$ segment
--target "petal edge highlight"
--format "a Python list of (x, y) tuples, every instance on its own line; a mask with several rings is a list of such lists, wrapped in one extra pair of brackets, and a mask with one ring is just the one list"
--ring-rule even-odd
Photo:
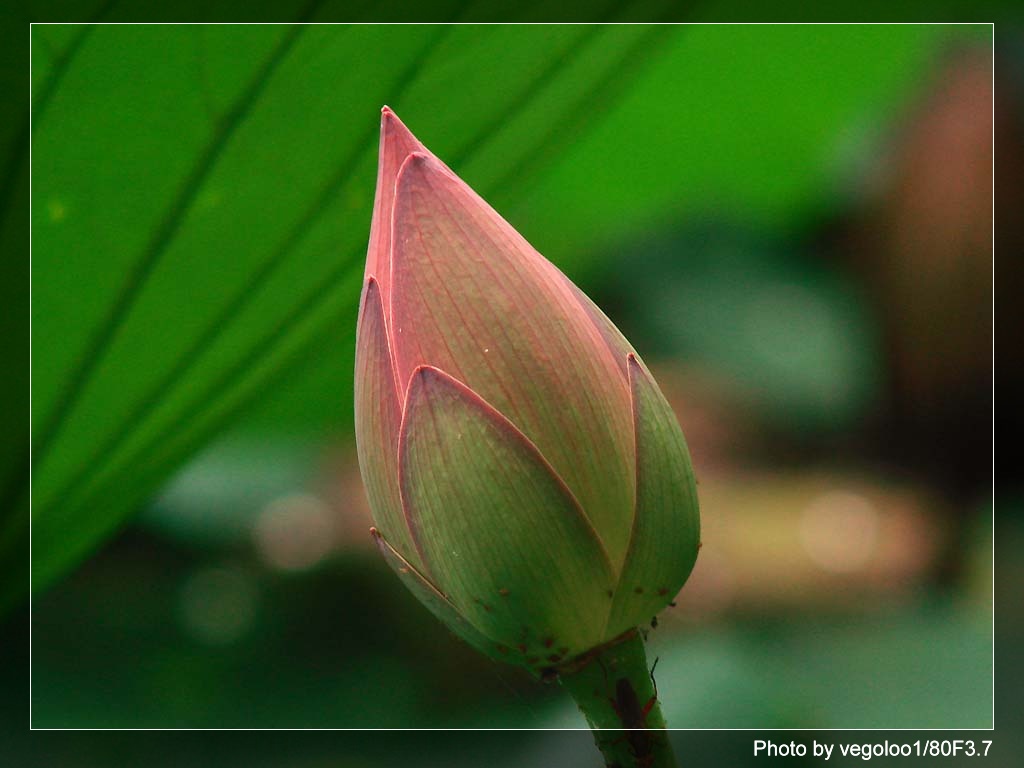
[(390, 291), (392, 216), (396, 181), (399, 169), (406, 158), (413, 152), (428, 152), (391, 109), (386, 106), (382, 108), (378, 160), (378, 173), (364, 278), (373, 277), (379, 282), (384, 308), (390, 307)]
[(401, 422), (401, 407), (392, 364), (388, 334), (377, 280), (369, 278), (364, 289), (358, 326), (354, 384), (355, 406), (355, 432), (359, 465), (375, 522), (401, 551), (404, 556), (422, 569), (422, 560), (416, 549), (401, 503), (398, 482), (398, 439)]

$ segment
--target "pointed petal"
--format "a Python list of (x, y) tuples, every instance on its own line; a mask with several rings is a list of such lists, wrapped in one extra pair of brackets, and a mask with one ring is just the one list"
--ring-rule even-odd
[(636, 474), (636, 511), (633, 524), (632, 537), (609, 618), (608, 633), (612, 635), (647, 621), (670, 602), (685, 582), (696, 560), (700, 538), (699, 509), (694, 475), (686, 443), (673, 411), (650, 374), (632, 354), (627, 359), (634, 412), (637, 457)]
[(401, 422), (401, 406), (398, 398), (378, 284), (372, 277), (365, 286), (358, 326), (354, 382), (355, 398), (355, 432), (360, 468), (375, 522), (406, 558), (421, 566), (422, 562), (416, 550), (402, 509), (398, 483), (398, 438)]
[(392, 228), (392, 214), (396, 177), (403, 162), (411, 153), (427, 151), (390, 108), (385, 106), (382, 110), (381, 121), (377, 182), (365, 273), (365, 277), (374, 277), (378, 282), (385, 308), (390, 305), (390, 255)]
[(479, 632), (460, 615), (454, 606), (440, 590), (434, 585), (411, 563), (396, 550), (376, 528), (371, 528), (371, 534), (385, 560), (415, 597), (452, 631), (465, 641), (487, 655), (497, 660), (506, 661), (507, 648), (505, 655), (499, 651), (502, 646)]
[(426, 367), (416, 370), (410, 383), (400, 450), (400, 479), (404, 501), (422, 542), (424, 555), (436, 582), (463, 616), (485, 635), (514, 648), (533, 666), (550, 666), (553, 654), (564, 658), (585, 651), (600, 641), (614, 577), (607, 555), (576, 501), (537, 450), (509, 421), (464, 385), (437, 369)]
[(633, 499), (632, 429), (627, 381), (599, 332), (569, 288), (567, 280), (474, 192), (432, 156), (413, 153), (400, 170), (395, 197), (391, 317), (396, 368), (403, 383), (420, 364), (441, 368), (469, 386), (526, 434), (569, 486), (602, 538), (616, 566), (622, 560), (628, 540)]

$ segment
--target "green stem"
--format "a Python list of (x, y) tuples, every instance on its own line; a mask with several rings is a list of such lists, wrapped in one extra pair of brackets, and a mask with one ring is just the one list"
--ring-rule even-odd
[(570, 662), (559, 670), (561, 683), (573, 697), (593, 731), (594, 739), (609, 768), (676, 768), (677, 764), (671, 747), (640, 635), (633, 629), (612, 641)]

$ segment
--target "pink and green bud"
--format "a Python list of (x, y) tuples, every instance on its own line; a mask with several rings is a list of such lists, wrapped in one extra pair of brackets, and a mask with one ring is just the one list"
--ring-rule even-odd
[(695, 482), (685, 440), (670, 406), (636, 352), (596, 306), (495, 211), (423, 146), (387, 107), (382, 116), (378, 178), (357, 337), (355, 381), (356, 435), (361, 469), (376, 524), (374, 535), (382, 552), (413, 592), (458, 634), (488, 654), (540, 671), (586, 652), (647, 621), (669, 603), (689, 576), (699, 548), (699, 516)]

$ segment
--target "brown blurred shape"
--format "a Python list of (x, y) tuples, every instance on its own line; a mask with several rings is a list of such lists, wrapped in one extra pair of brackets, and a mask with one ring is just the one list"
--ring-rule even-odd
[(849, 254), (853, 266), (865, 279), (882, 320), (890, 369), (889, 410), (878, 437), (900, 464), (913, 466), (955, 494), (975, 499), (989, 474), (989, 457), (992, 326), (992, 220), (993, 96), (991, 51), (986, 45), (953, 50), (896, 137), (875, 181), (876, 194), (865, 213)]

